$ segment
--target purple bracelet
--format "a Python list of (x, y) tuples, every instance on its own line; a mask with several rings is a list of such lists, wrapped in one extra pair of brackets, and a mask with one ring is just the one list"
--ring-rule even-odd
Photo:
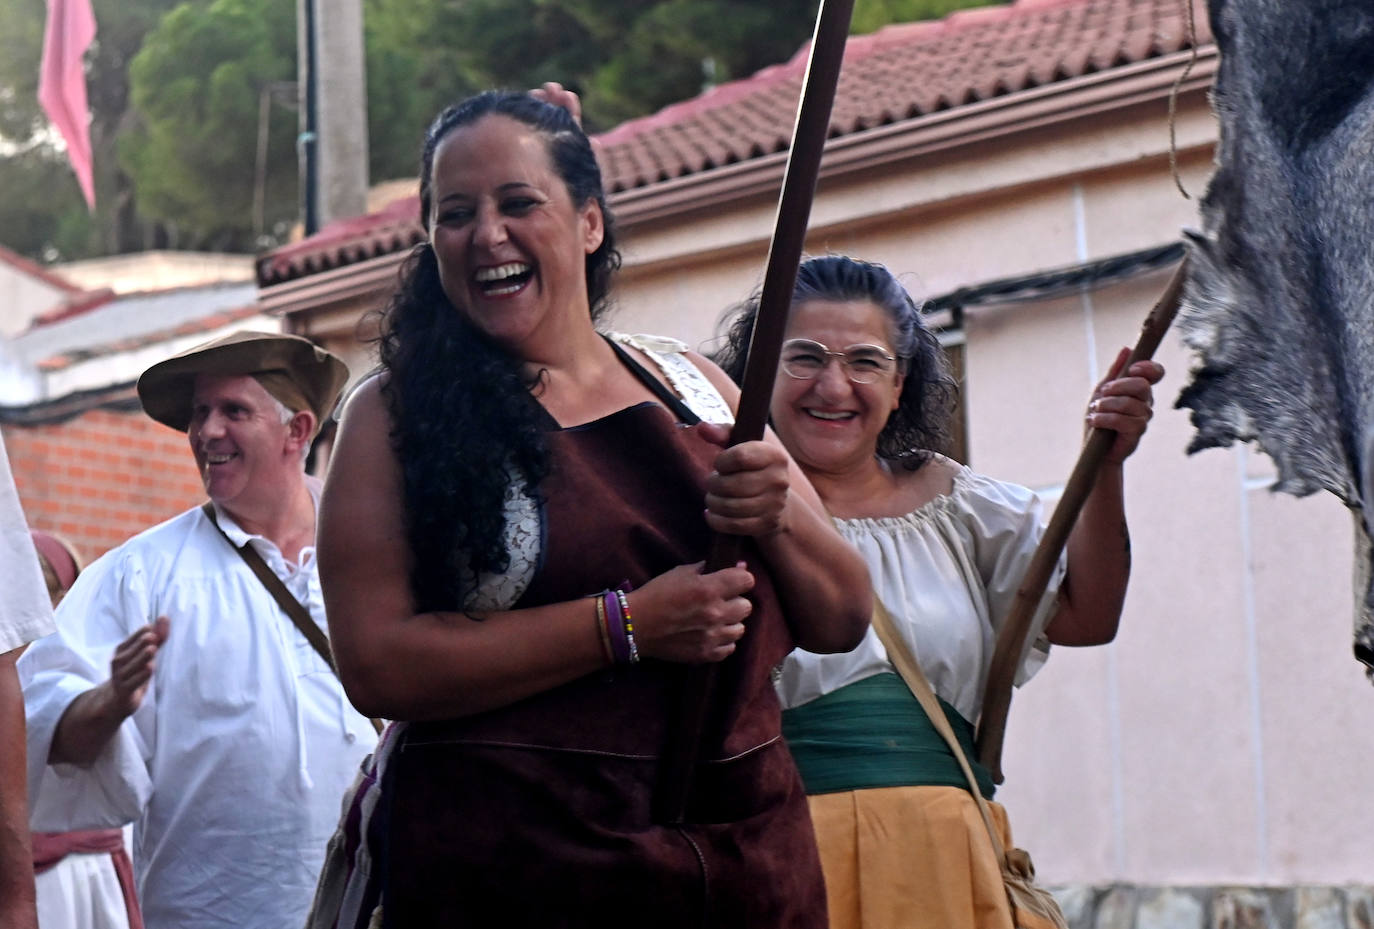
[(616, 664), (628, 664), (632, 662), (632, 653), (626, 630), (619, 599), (615, 591), (607, 590), (602, 594), (610, 643)]

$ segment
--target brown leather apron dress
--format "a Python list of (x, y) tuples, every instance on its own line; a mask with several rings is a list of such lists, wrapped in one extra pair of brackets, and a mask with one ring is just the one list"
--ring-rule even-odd
[[(824, 889), (802, 785), (780, 734), (779, 711), (769, 672), (793, 645), (770, 581), (751, 544), (747, 560), (755, 573), (754, 608), (738, 650), (720, 668), (702, 756), (684, 827), (656, 824), (649, 812), (684, 667), (652, 660), (600, 672), (497, 710), (454, 721), (411, 724), (391, 763), (384, 788), (384, 914), (387, 927), (726, 927), (824, 929), (826, 918)], [(689, 433), (660, 404), (643, 403), (582, 426), (549, 432), (553, 471), (540, 488), (546, 536), (540, 565), (519, 607), (588, 598), (605, 588), (642, 585), (672, 567), (702, 560), (710, 539), (703, 519), (704, 481), (719, 450)], [(589, 635), (596, 611), (586, 599)]]

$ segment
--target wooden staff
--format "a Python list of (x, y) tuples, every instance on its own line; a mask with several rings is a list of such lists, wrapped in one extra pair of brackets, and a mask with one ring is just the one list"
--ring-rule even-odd
[[(1113, 429), (1095, 428), (1087, 440), (1045, 532), (1034, 553), (1009, 614), (998, 634), (990, 664), (976, 740), (978, 758), (989, 770), (995, 783), (1002, 784), (1001, 756), (1014, 681), (1035, 612), (1080, 511), (1092, 489), (1102, 462), (1118, 435)], [(1152, 358), (1176, 314), (1189, 263), (1185, 257), (1142, 325), (1140, 336), (1122, 371), (1128, 370), (1132, 363)]]
[[(771, 395), (806, 233), (853, 8), (853, 0), (822, 0), (818, 13), (762, 287), (759, 309), (751, 336), (735, 422), (728, 445), (762, 439), (767, 422)], [(655, 803), (658, 822), (683, 823), (694, 770), (699, 757), (704, 723), (715, 678), (715, 663), (688, 667), (675, 726), (661, 763)], [(703, 570), (712, 573), (739, 562), (743, 543), (739, 536), (716, 534)]]

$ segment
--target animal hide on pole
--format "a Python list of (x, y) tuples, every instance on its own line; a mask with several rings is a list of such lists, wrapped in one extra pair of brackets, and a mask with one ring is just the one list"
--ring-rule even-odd
[(1203, 232), (1193, 238), (1191, 269), (1179, 321), (1186, 344), (1197, 352), (1197, 362), (1176, 405), (1190, 408), (1196, 431), (1189, 452), (1254, 439), (1278, 466), (1276, 489), (1300, 496), (1324, 489), (1336, 495), (1353, 511), (1356, 530), (1355, 654), (1374, 674), (1374, 594), (1371, 590), (1371, 503), (1374, 499), (1374, 181), (1374, 0), (1208, 0), (1209, 19), (1221, 54), (1212, 100), (1220, 121), (1219, 163), (1202, 204)]

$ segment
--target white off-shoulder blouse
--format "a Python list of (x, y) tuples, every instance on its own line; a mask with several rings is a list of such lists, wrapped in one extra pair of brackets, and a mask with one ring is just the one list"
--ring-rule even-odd
[[(839, 531), (864, 557), (873, 579), (874, 590), (887, 607), (936, 692), (971, 722), (978, 720), (987, 670), (997, 631), (1011, 609), (1016, 592), (1042, 532), (1042, 505), (1036, 494), (1025, 487), (988, 478), (963, 467), (954, 475), (953, 490), (900, 517), (835, 519)], [(776, 685), (784, 708), (797, 706), (878, 673), (895, 671), (872, 628), (857, 648), (844, 654), (820, 655), (797, 649), (786, 658)], [(1042, 632), (1053, 614), (1066, 562), (1062, 556), (1037, 611), (1016, 683), (1025, 683), (1046, 660), (1049, 645)]]

